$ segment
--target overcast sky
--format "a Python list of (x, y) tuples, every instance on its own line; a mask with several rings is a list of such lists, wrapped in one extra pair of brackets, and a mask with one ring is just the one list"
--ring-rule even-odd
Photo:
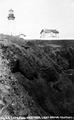
[(14, 11), (15, 16), (16, 18), (13, 22), (13, 31), (18, 34), (19, 33), (23, 33), (27, 35), (27, 36), (34, 37), (40, 37), (40, 33), (41, 29), (47, 28), (48, 29), (57, 29), (60, 33), (60, 38), (74, 38), (74, 0), (0, 0), (0, 33), (4, 32), (8, 33), (10, 28), (10, 20), (9, 22), (7, 18), (8, 14), (8, 10), (12, 8)]

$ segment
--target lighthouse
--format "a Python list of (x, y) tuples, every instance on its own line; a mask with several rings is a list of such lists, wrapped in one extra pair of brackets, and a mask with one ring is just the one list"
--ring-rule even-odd
[(14, 14), (14, 10), (10, 9), (9, 11), (8, 20), (14, 20), (15, 18)]
[(8, 24), (9, 28), (8, 26), (9, 30), (9, 34), (12, 35), (13, 35), (15, 28), (14, 19), (15, 21), (14, 10), (12, 9), (10, 9), (8, 15), (7, 19), (8, 17)]

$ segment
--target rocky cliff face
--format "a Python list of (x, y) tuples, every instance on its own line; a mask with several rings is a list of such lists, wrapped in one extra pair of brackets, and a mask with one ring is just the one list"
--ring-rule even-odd
[(74, 49), (72, 46), (68, 46), (60, 45), (58, 46), (54, 44), (49, 44), (46, 42), (45, 44), (41, 43), (37, 43), (33, 41), (29, 41), (17, 40), (15, 39), (10, 41), (7, 39), (5, 43), (5, 41), (0, 43), (0, 116), (20, 116), (24, 117), (31, 116), (39, 116), (56, 115), (73, 116), (74, 114), (74, 67), (73, 63), (74, 57), (73, 52), (74, 54)]

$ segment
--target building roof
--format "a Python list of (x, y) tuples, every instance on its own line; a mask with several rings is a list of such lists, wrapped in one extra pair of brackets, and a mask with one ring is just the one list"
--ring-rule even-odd
[(55, 29), (42, 29), (40, 33), (41, 35), (43, 32), (48, 33), (52, 33), (50, 32), (58, 34), (60, 32)]
[(23, 36), (25, 37), (27, 36), (23, 34), (19, 34), (19, 36)]

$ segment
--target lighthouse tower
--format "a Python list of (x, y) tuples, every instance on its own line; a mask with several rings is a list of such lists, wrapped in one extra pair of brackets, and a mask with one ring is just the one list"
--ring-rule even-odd
[(13, 35), (14, 33), (15, 27), (14, 29), (15, 25), (14, 22), (15, 18), (14, 14), (14, 10), (10, 9), (9, 11), (8, 18), (7, 16), (8, 20), (9, 32), (10, 35)]
[(8, 20), (14, 20), (15, 19), (14, 12), (11, 8), (9, 11)]

